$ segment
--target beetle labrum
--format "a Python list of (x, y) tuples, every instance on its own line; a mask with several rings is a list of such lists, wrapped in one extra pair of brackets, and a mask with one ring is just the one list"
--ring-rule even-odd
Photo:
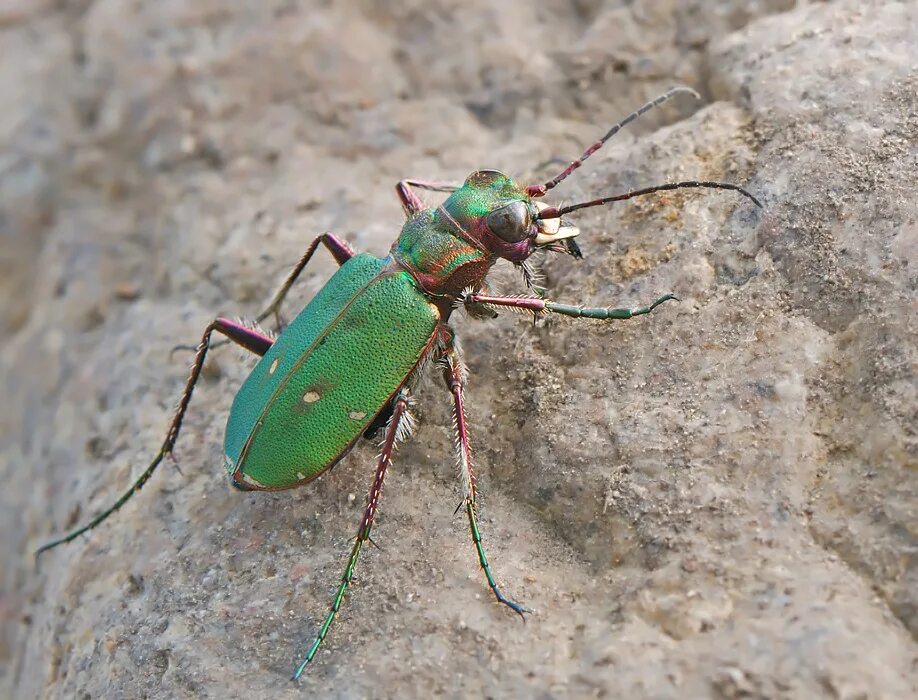
[[(675, 296), (668, 294), (636, 309), (589, 307), (555, 303), (534, 292), (528, 296), (494, 296), (482, 291), (490, 269), (500, 257), (522, 267), (529, 289), (533, 289), (526, 261), (536, 250), (582, 256), (573, 238), (580, 232), (561, 218), (571, 212), (664, 190), (684, 188), (709, 188), (737, 191), (761, 207), (760, 201), (740, 186), (723, 182), (687, 181), (664, 184), (561, 207), (552, 207), (536, 201), (568, 176), (625, 125), (679, 92), (699, 95), (689, 88), (677, 86), (627, 116), (546, 184), (523, 186), (496, 170), (477, 170), (461, 185), (407, 179), (395, 186), (407, 219), (387, 258), (358, 254), (331, 232), (314, 239), (257, 321), (275, 314), (318, 247), (323, 244), (341, 267), (276, 340), (254, 325), (219, 317), (207, 326), (196, 348), (192, 370), (162, 446), (151, 463), (124, 494), (86, 524), (40, 547), (38, 554), (77, 537), (103, 522), (142, 488), (165, 457), (170, 458), (214, 331), (261, 357), (234, 399), (226, 429), (224, 460), (233, 485), (241, 490), (274, 491), (304, 485), (334, 466), (362, 436), (385, 430), (376, 470), (351, 553), (330, 610), (293, 678), (298, 678), (316, 654), (342, 604), (364, 543), (369, 541), (385, 475), (396, 445), (411, 433), (410, 395), (430, 360), (439, 365), (452, 400), (458, 465), (471, 538), (487, 582), (496, 599), (521, 616), (528, 611), (502, 593), (489, 567), (477, 522), (476, 489), (463, 398), (466, 370), (448, 317), (460, 305), (476, 316), (502, 308), (601, 320), (626, 319), (645, 314)], [(450, 193), (442, 205), (429, 209), (414, 190), (420, 189)], [(347, 355), (364, 358), (359, 368), (340, 362)]]

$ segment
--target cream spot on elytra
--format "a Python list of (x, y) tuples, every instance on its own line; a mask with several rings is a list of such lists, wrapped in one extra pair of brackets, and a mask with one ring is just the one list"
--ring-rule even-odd
[(355, 420), (361, 420), (366, 417), (366, 412), (360, 411), (351, 411), (348, 415), (350, 419)]
[(317, 392), (313, 391), (309, 391), (304, 394), (303, 399), (304, 403), (313, 403), (319, 400), (320, 396)]
[(276, 371), (279, 364), (279, 359), (275, 358), (270, 366), (268, 371), (270, 373), (268, 374), (272, 374)]
[(263, 484), (252, 477), (243, 473), (241, 476), (243, 482), (249, 485), (259, 488), (263, 489), (268, 488)]
[(299, 480), (305, 480), (305, 478), (306, 478), (304, 474), (300, 472), (296, 472), (298, 473), (296, 474)]

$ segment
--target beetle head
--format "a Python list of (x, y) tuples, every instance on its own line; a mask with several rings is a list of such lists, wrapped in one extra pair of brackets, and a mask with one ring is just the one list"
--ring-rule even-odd
[(519, 185), (507, 175), (495, 170), (480, 170), (471, 174), (462, 185), (450, 195), (441, 208), (456, 225), (483, 250), (516, 263), (522, 262), (538, 249), (549, 249), (573, 254), (577, 247), (564, 242), (579, 234), (578, 228), (564, 224), (559, 217), (541, 219), (539, 213), (550, 208), (532, 199), (525, 186)]

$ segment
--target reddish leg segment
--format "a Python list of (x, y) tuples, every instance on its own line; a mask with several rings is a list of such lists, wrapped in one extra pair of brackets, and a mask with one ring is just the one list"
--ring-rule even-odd
[(370, 539), (370, 533), (379, 502), (384, 478), (397, 442), (405, 438), (410, 431), (412, 420), (408, 411), (408, 392), (403, 390), (394, 402), (392, 415), (387, 428), (374, 479), (351, 553), (340, 584), (329, 612), (305, 658), (293, 674), (292, 679), (297, 680), (311, 661), (325, 638), (332, 623), (341, 606), (352, 579), (359, 555), (363, 544)]
[(69, 541), (94, 528), (114, 513), (142, 488), (165, 457), (171, 455), (196, 383), (199, 377), (210, 342), (211, 334), (215, 331), (221, 333), (236, 343), (256, 354), (263, 355), (271, 346), (272, 340), (254, 330), (224, 318), (216, 318), (205, 330), (196, 351), (194, 362), (182, 396), (165, 439), (156, 457), (128, 490), (117, 499), (114, 504), (97, 515), (85, 525), (43, 545), (36, 552), (36, 557), (43, 552)]
[(463, 402), (463, 389), (467, 373), (453, 333), (450, 329), (443, 352), (444, 370), (444, 378), (452, 396), (456, 437), (457, 460), (464, 490), (463, 502), (468, 517), (471, 536), (477, 552), (480, 565), (497, 600), (510, 608), (524, 619), (525, 608), (505, 596), (501, 591), (492, 575), (482, 543), (477, 521), (476, 484), (472, 466), (472, 460)]
[(431, 191), (446, 192), (452, 192), (459, 188), (459, 185), (442, 182), (408, 179), (397, 182), (396, 189), (406, 215), (410, 217), (426, 208), (426, 204), (413, 190), (414, 187)]

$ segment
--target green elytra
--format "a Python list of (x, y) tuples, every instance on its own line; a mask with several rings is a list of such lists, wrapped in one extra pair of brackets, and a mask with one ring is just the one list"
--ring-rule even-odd
[(403, 270), (387, 270), (388, 262), (362, 253), (348, 260), (264, 355), (235, 397), (226, 428), (225, 457), (228, 470), (242, 486), (258, 489), (285, 489), (308, 482), (337, 462), (398, 390), (432, 340), (440, 319), (438, 312)]
[[(464, 404), (465, 366), (448, 322), (453, 309), (461, 306), (477, 318), (500, 307), (602, 320), (630, 318), (648, 313), (674, 295), (666, 294), (650, 305), (633, 309), (578, 306), (549, 301), (541, 296), (493, 296), (482, 292), (489, 269), (502, 257), (521, 267), (532, 292), (527, 259), (538, 250), (582, 257), (573, 239), (579, 232), (560, 217), (578, 209), (624, 200), (663, 190), (697, 187), (738, 191), (761, 207), (757, 199), (736, 184), (706, 181), (668, 183), (555, 209), (537, 202), (626, 124), (678, 92), (696, 93), (688, 88), (673, 88), (619, 122), (556, 177), (541, 185), (523, 186), (496, 170), (475, 171), (461, 186), (407, 179), (396, 185), (407, 219), (387, 258), (358, 254), (331, 232), (314, 239), (258, 321), (278, 315), (283, 300), (321, 243), (342, 267), (276, 340), (253, 325), (218, 317), (205, 328), (183, 395), (158, 454), (127, 491), (86, 524), (38, 548), (37, 554), (72, 540), (103, 522), (142, 488), (173, 448), (209, 348), (214, 330), (261, 357), (235, 397), (227, 425), (223, 456), (234, 486), (244, 490), (266, 491), (287, 489), (307, 483), (337, 463), (363, 435), (370, 437), (385, 428), (374, 478), (347, 565), (328, 614), (293, 677), (298, 678), (316, 654), (345, 598), (363, 544), (369, 539), (385, 475), (397, 443), (411, 430), (410, 395), (430, 360), (439, 364), (452, 401), (464, 508), (480, 566), (496, 599), (522, 616), (527, 610), (502, 594), (485, 556), (477, 519), (476, 487)], [(413, 188), (451, 193), (441, 206), (428, 209)]]

